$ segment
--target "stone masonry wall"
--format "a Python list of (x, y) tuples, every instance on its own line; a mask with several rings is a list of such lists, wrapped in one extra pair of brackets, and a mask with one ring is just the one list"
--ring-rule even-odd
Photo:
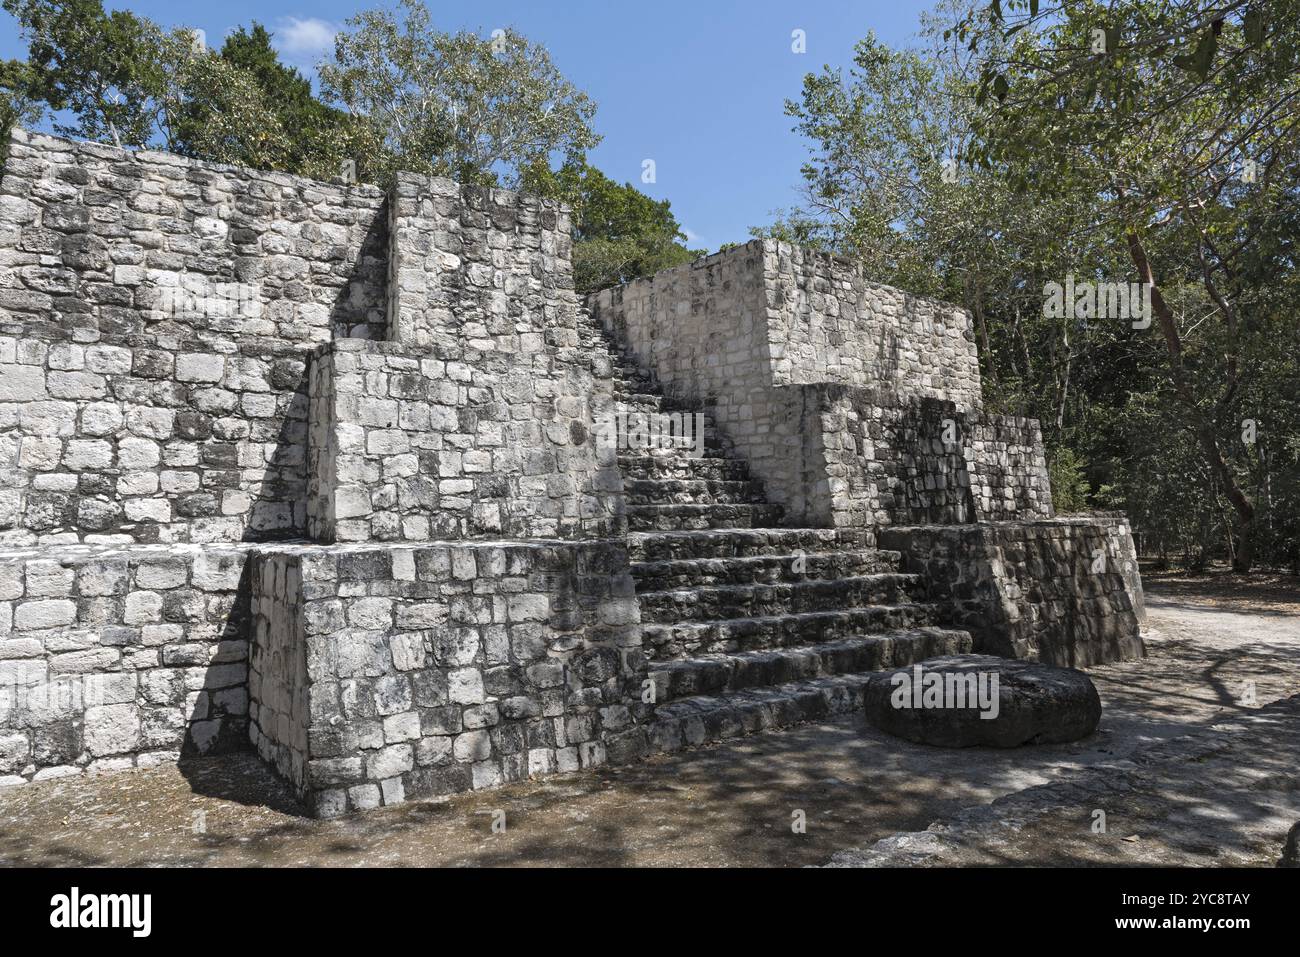
[(969, 314), (954, 305), (913, 295), (866, 279), (859, 262), (783, 243), (762, 242), (767, 313), (766, 328), (776, 384), (833, 383), (870, 389), (897, 400), (923, 396), (953, 402), (964, 412), (982, 406), (978, 358)]
[(0, 542), (209, 542), (301, 536), (306, 530), (305, 448), (307, 406), (304, 353), (280, 343), (247, 339), (220, 352), (207, 343), (174, 340), (146, 345), (38, 341), (0, 335)]
[(313, 346), (336, 335), (382, 337), (386, 329), (388, 220), (381, 191), (195, 162), (167, 154), (83, 144), (15, 130), (0, 189), (0, 542), (205, 542), (302, 536), (306, 530), (306, 358)]
[[(392, 230), (379, 192), (59, 140), (18, 131), (0, 193), (0, 329), (16, 333), (0, 347), (0, 541), (233, 541), (334, 535), (343, 520), (342, 539), (426, 539), (439, 535), (599, 536), (621, 527), (621, 486), (613, 456), (597, 448), (592, 429), (599, 408), (613, 402), (608, 377), (595, 375), (579, 336), (579, 308), (572, 286), (568, 213), (559, 205), (508, 191), (465, 188), (445, 180), (403, 175), (392, 202)], [(394, 475), (372, 490), (379, 447), (398, 432), (367, 436), (369, 463), (327, 462), (352, 474), (342, 494), (345, 519), (325, 518), (338, 496), (308, 471), (306, 361), (310, 350), (336, 336), (382, 339), (388, 311), (413, 331), (384, 353), (376, 344), (364, 362), (381, 361), (393, 374), (349, 375), (339, 399), (342, 426), (377, 427), (372, 411), (402, 402), (406, 427), (434, 471), (410, 475), (408, 456), (387, 466)], [(322, 502), (314, 531), (307, 526), (310, 500)], [(363, 362), (356, 350), (333, 364)], [(222, 301), (231, 289), (252, 298)]]
[(383, 339), (386, 327), (387, 277), (387, 216), (382, 192), (370, 186), (345, 187), (287, 175), (198, 162), (170, 154), (79, 143), (14, 129), (0, 187), (0, 332), (49, 342), (64, 339), (85, 343), (138, 335), (237, 341), (244, 337), (264, 337), (307, 345), (340, 336)]
[(671, 397), (708, 406), (726, 437), (764, 483), (769, 499), (788, 508), (794, 521), (865, 523), (866, 513), (836, 500), (839, 481), (823, 469), (818, 450), (806, 450), (805, 418), (821, 399), (804, 397), (800, 387), (849, 387), (871, 394), (882, 405), (902, 405), (924, 397), (951, 400), (962, 413), (980, 406), (978, 361), (969, 316), (959, 308), (867, 282), (854, 264), (773, 241), (757, 241), (594, 295), (589, 301), (595, 318), (629, 345), (633, 358), (656, 377)]
[[(308, 726), (298, 723), (258, 738), (265, 754), (283, 753), (301, 797), (320, 816), (518, 780), (525, 777), (605, 763), (607, 744), (633, 726), (643, 673), (636, 600), (623, 546), (615, 543), (537, 545), (470, 543), (463, 546), (372, 547), (360, 546), (285, 546), (269, 558), (277, 584), (301, 573), (301, 626), (255, 629), (254, 672), (266, 662), (277, 690), (273, 717), (255, 713), (257, 723), (281, 728), (300, 675), (306, 674)], [(306, 733), (306, 774), (297, 773), (298, 748), (280, 745)]]
[[(503, 534), (518, 537), (575, 538), (617, 534), (622, 526), (621, 482), (614, 451), (598, 448), (594, 427), (600, 411), (613, 405), (609, 371), (593, 368), (594, 353), (583, 340), (584, 317), (573, 288), (570, 215), (563, 205), (507, 190), (463, 187), (449, 180), (402, 174), (398, 179), (392, 204), (392, 286), (388, 346), (335, 345), (334, 418), (341, 437), (365, 442), (364, 464), (350, 457), (363, 454), (350, 444), (335, 500), (334, 530), (338, 538), (355, 540), (367, 520), (378, 537), (428, 538)], [(367, 503), (357, 475), (373, 480), (378, 455), (405, 455), (418, 451), (419, 475), (396, 475), (397, 506), (393, 506), (393, 482), (370, 490)], [(428, 415), (411, 414), (418, 402), (427, 405)], [(398, 468), (410, 471), (409, 457)]]
[(309, 721), (308, 679), (303, 644), (301, 568), (298, 555), (270, 553), (253, 555), (250, 563), (251, 599), (251, 636), (248, 675), (249, 705), (249, 739), (262, 758), (301, 793), (305, 783), (308, 752), (307, 736)]
[(1025, 417), (984, 415), (968, 422), (963, 434), (976, 518), (987, 521), (1033, 520), (1054, 517), (1054, 509), (1045, 452), (1038, 420)]
[(1038, 421), (959, 410), (955, 403), (921, 396), (901, 405), (873, 390), (821, 384), (788, 387), (777, 391), (786, 396), (799, 439), (779, 464), (784, 473), (776, 488), (795, 490), (783, 503), (792, 524), (839, 527), (929, 523), (956, 524), (983, 521), (1050, 518), (1053, 513), (1048, 475)]
[(426, 355), (411, 355), (399, 344), (338, 340), (317, 356), (312, 408), (311, 536), (326, 541), (420, 541), (495, 536), (569, 539), (617, 534), (622, 520), (622, 485), (613, 450), (597, 448), (592, 398), (560, 393), (585, 380), (599, 393), (591, 372), (575, 369), (572, 378), (545, 377), (552, 360), (539, 355), (534, 376), (512, 371), (507, 362), (450, 362)]
[(109, 769), (176, 761), (183, 752), (204, 754), (243, 745), (247, 734), (247, 608), (249, 585), (244, 576), (245, 549), (189, 546), (67, 546), (57, 548), (0, 550), (0, 784), (20, 778), (48, 778), (90, 769)]
[(1140, 625), (1145, 613), (1133, 541), (1127, 520), (1120, 516), (1092, 515), (1027, 522), (1001, 522), (948, 526), (896, 526), (880, 530), (879, 546), (902, 552), (905, 571), (925, 576), (931, 600), (948, 603), (954, 626), (969, 630), (980, 653), (1039, 660), (1052, 665), (1080, 667), (1144, 656)]
[(433, 351), (446, 361), (472, 361), (476, 354), (504, 348), (513, 353), (535, 354), (546, 349), (572, 348), (577, 316), (571, 264), (572, 228), (569, 210), (560, 203), (513, 191), (461, 185), (449, 179), (399, 173), (390, 207), (391, 255), (389, 265), (393, 295), (389, 298), (387, 338), (414, 350)]
[[(328, 588), (363, 621), (385, 585), (358, 577), (304, 583), (297, 545), (256, 551), (229, 543), (312, 536), (355, 543), (473, 537), (592, 538), (624, 531), (622, 484), (612, 449), (598, 449), (592, 425), (613, 402), (610, 370), (594, 350), (572, 285), (568, 210), (528, 196), (403, 175), (391, 202), (379, 192), (17, 132), (0, 191), (0, 543), (41, 547), (44, 560), (73, 571), (48, 573), (33, 552), (14, 551), (17, 570), (0, 591), (0, 683), (9, 694), (0, 721), (2, 779), (156, 760), (251, 739), (278, 771), (305, 789), (309, 763), (306, 671), (306, 607)], [(563, 732), (549, 759), (533, 753), (533, 771), (567, 767), (581, 744), (591, 764), (615, 728), (613, 697), (606, 683), (637, 663), (627, 638), (606, 635), (626, 625), (627, 558), (593, 549), (512, 563), (473, 585), (474, 614), (496, 616), (511, 635), (528, 629), (516, 590), (551, 598), (544, 656), (564, 663), (560, 690), (518, 678), (516, 699), (533, 692)], [(459, 580), (402, 582), (403, 597), (439, 595), (454, 622), (465, 613)], [(510, 739), (495, 744), (465, 780), (484, 779), (488, 759), (512, 776)], [(101, 682), (44, 706), (44, 686), (69, 678)], [(473, 663), (501, 687), (498, 647)], [(111, 553), (112, 584), (96, 585), (89, 568)], [(364, 775), (347, 801), (361, 807), (370, 794)], [(461, 772), (451, 768), (437, 786), (460, 787)], [(485, 719), (466, 717), (468, 731), (496, 728)], [(546, 734), (538, 730), (529, 751), (543, 751)], [(497, 631), (478, 619), (486, 647)], [(364, 568), (392, 557), (372, 550)], [(428, 794), (428, 773), (410, 788)], [(260, 649), (249, 672), (249, 638)], [(338, 553), (345, 570), (362, 567)]]

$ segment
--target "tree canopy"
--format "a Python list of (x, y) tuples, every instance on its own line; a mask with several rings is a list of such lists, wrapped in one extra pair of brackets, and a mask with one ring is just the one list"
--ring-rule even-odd
[(437, 30), (421, 0), (401, 0), (402, 19), (388, 9), (367, 10), (349, 19), (337, 37), (334, 60), (319, 66), (324, 97), (364, 120), (367, 148), (363, 155), (366, 176), (381, 182), (400, 169), (442, 175), (464, 182), (548, 191), (554, 181), (550, 174), (553, 155), (569, 162), (579, 162), (599, 140), (591, 126), (596, 104), (561, 75), (544, 47), (532, 43), (512, 29), (499, 30), (486, 39), (469, 32), (450, 33)]
[[(917, 49), (891, 49), (868, 35), (858, 46), (852, 69), (810, 75), (787, 110), (810, 145), (802, 205), (760, 232), (814, 242), (861, 258), (874, 278), (961, 302), (974, 316), (991, 406), (1043, 420), (1059, 496), (1064, 504), (1127, 508), (1150, 550), (1179, 553), (1193, 564), (1219, 554), (1246, 571), (1259, 551), (1272, 561), (1300, 564), (1296, 522), (1300, 468), (1300, 408), (1294, 398), (1300, 330), (1295, 309), (1300, 73), (1300, 5), (1294, 1), (1205, 3), (1144, 0), (1050, 4), (1029, 0), (968, 3), (950, 0), (929, 17)], [(1045, 282), (1135, 281), (1150, 287), (1152, 319), (1149, 329), (1071, 308), (1055, 316), (1044, 309)]]
[(615, 285), (693, 260), (705, 254), (705, 250), (690, 250), (685, 245), (686, 237), (672, 212), (669, 200), (655, 201), (628, 183), (619, 184), (591, 166), (583, 163), (566, 165), (558, 174), (555, 189), (574, 208), (575, 230), (574, 262), (575, 282), (579, 291), (589, 291)]

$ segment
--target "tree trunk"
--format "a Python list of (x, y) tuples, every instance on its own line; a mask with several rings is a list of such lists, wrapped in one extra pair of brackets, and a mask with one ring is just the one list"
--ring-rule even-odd
[(1055, 426), (1058, 434), (1063, 430), (1066, 406), (1068, 399), (1072, 366), (1072, 347), (1070, 341), (1070, 328), (1067, 320), (1062, 332), (1062, 343), (1065, 351), (1064, 370), (1058, 377), (1058, 392), (1056, 402)]
[(973, 306), (982, 347), (987, 358), (987, 367), (991, 383), (996, 387), (998, 383), (998, 374), (994, 355), (991, 346), (986, 320), (982, 306), (982, 295), (977, 289), (972, 296)]
[(1196, 399), (1185, 375), (1182, 344), (1176, 321), (1155, 280), (1153, 269), (1140, 238), (1135, 232), (1128, 232), (1127, 238), (1131, 258), (1138, 272), (1139, 280), (1150, 285), (1152, 309), (1166, 343), (1170, 374), (1177, 395), (1189, 414), (1194, 431), (1210, 469), (1221, 484), (1237, 516), (1238, 522), (1237, 534), (1238, 546), (1233, 562), (1234, 570), (1240, 573), (1250, 572), (1253, 562), (1254, 507), (1244, 493), (1223, 456), (1213, 423), (1205, 418), (1197, 407)]
[(1241, 522), (1237, 530), (1236, 549), (1233, 558), (1233, 570), (1240, 574), (1247, 574), (1252, 570), (1254, 555), (1255, 533), (1254, 521), (1253, 516), (1250, 520)]

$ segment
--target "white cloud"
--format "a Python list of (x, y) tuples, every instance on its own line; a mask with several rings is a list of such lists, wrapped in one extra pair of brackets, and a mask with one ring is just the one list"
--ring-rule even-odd
[(681, 230), (686, 238), (687, 243), (694, 244), (704, 243), (704, 238), (696, 233), (688, 227), (682, 225)]
[(301, 18), (291, 16), (282, 18), (273, 29), (274, 36), (273, 45), (286, 59), (297, 64), (312, 66), (333, 50), (334, 38), (339, 29), (337, 25), (323, 19), (311, 17)]

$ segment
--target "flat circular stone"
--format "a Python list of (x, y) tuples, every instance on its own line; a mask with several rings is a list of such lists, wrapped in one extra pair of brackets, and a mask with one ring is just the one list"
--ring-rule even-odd
[(978, 746), (1007, 748), (1024, 745), (1068, 742), (1087, 736), (1097, 729), (1101, 714), (1100, 698), (1090, 678), (1081, 671), (1021, 660), (981, 655), (944, 656), (873, 675), (864, 692), (866, 719), (873, 727), (913, 742), (955, 748)]

